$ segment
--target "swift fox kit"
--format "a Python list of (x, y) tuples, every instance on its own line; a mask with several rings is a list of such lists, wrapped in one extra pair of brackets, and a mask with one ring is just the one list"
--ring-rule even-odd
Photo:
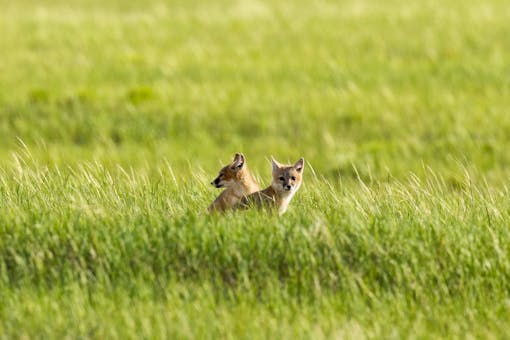
[(208, 208), (209, 212), (217, 211), (222, 212), (232, 208), (241, 202), (242, 199), (248, 195), (259, 190), (258, 184), (254, 179), (249, 170), (246, 164), (244, 155), (237, 152), (231, 164), (227, 165), (221, 169), (218, 176), (211, 184), (218, 188), (226, 188)]
[(272, 180), (271, 185), (267, 188), (249, 195), (245, 198), (243, 198), (242, 203), (245, 206), (254, 205), (258, 207), (266, 206), (277, 209), (280, 215), (285, 213), (292, 198), (299, 188), (302, 182), (302, 178), (304, 165), (304, 159), (302, 158), (297, 161), (294, 165), (282, 165), (272, 158)]

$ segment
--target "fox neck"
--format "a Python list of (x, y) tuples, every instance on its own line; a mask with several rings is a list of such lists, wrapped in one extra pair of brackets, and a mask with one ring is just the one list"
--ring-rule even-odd
[(259, 190), (258, 184), (257, 183), (254, 179), (250, 172), (246, 167), (241, 174), (239, 184), (238, 183), (239, 189), (237, 190), (241, 190), (243, 191), (242, 195), (247, 195), (254, 192)]
[(240, 198), (246, 196), (251, 193), (259, 190), (258, 185), (252, 177), (250, 172), (246, 168), (238, 179), (240, 180), (236, 182), (231, 186), (227, 189), (232, 194)]
[(287, 209), (290, 202), (295, 194), (299, 188), (301, 184), (301, 183), (297, 184), (293, 190), (287, 191), (281, 190), (277, 184), (273, 183), (272, 183), (270, 187), (267, 189), (271, 189), (272, 192), (276, 203), (279, 209), (278, 208), (279, 212), (280, 215), (284, 213)]

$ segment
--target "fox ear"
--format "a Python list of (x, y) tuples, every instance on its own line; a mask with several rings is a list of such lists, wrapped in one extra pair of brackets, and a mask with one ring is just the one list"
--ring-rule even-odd
[(294, 168), (297, 170), (295, 171), (301, 172), (303, 170), (304, 166), (304, 158), (301, 158), (295, 163)]
[(232, 163), (232, 170), (239, 170), (243, 167), (245, 163), (245, 159), (243, 154), (239, 153), (236, 153), (234, 159)]
[(281, 166), (280, 163), (279, 163), (275, 160), (273, 156), (271, 156), (272, 170), (274, 171), (278, 170)]

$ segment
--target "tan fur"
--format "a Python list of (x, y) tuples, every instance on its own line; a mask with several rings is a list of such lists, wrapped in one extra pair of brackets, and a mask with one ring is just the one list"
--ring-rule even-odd
[(259, 208), (264, 207), (274, 208), (281, 214), (285, 213), (291, 200), (301, 185), (304, 166), (304, 159), (302, 158), (293, 165), (283, 165), (272, 159), (272, 181), (270, 186), (263, 190), (253, 193), (242, 200), (241, 206), (246, 207), (251, 206), (255, 206)]
[(237, 153), (232, 162), (221, 169), (218, 176), (211, 184), (212, 184), (219, 188), (226, 188), (215, 200), (208, 208), (209, 212), (222, 212), (234, 208), (246, 196), (259, 190), (258, 184), (254, 179), (249, 170), (246, 164), (244, 155)]

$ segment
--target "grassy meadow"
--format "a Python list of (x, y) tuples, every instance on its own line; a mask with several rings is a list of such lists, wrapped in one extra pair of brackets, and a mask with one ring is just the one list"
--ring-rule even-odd
[[(0, 338), (248, 338), (358, 339), (369, 338), (506, 338), (510, 332), (510, 61), (510, 7), (506, 0), (354, 1), (185, 0), (109, 1), (85, 0), (0, 0), (0, 305)], [(250, 168), (264, 188), (270, 181), (270, 154), (285, 163), (305, 157), (304, 183), (284, 217), (253, 211), (212, 216), (205, 209), (220, 192), (209, 183), (238, 150), (244, 153)]]

